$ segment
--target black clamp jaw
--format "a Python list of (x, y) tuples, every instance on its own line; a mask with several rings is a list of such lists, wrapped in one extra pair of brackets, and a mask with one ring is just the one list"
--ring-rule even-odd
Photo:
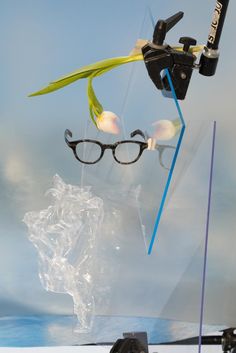
[(171, 88), (166, 74), (162, 75), (162, 71), (165, 69), (169, 70), (170, 75), (177, 98), (181, 100), (185, 98), (188, 88), (196, 59), (196, 56), (189, 51), (191, 45), (196, 45), (197, 41), (193, 38), (189, 37), (181, 37), (179, 41), (183, 46), (183, 51), (177, 50), (168, 45), (164, 44), (164, 42), (167, 32), (181, 20), (184, 14), (183, 12), (179, 12), (165, 20), (159, 20), (156, 25), (153, 36), (153, 41), (145, 45), (142, 49), (145, 64), (149, 75), (156, 87), (160, 90), (162, 90), (165, 96), (170, 96)]

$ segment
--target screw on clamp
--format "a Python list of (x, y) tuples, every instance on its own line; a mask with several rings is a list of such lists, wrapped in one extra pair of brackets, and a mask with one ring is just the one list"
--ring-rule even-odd
[(179, 39), (179, 43), (182, 44), (183, 44), (183, 51), (185, 52), (189, 52), (189, 51), (190, 46), (195, 46), (197, 43), (196, 39), (195, 39), (191, 37), (182, 37)]

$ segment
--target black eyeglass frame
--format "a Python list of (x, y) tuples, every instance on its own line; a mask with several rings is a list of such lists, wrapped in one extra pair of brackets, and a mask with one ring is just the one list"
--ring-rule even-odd
[[(90, 164), (95, 164), (101, 160), (103, 156), (106, 149), (111, 149), (114, 158), (117, 163), (127, 165), (132, 164), (138, 161), (142, 154), (144, 150), (148, 148), (148, 144), (145, 142), (140, 141), (136, 140), (127, 140), (117, 141), (116, 143), (112, 144), (104, 144), (99, 141), (90, 139), (84, 139), (72, 141), (69, 141), (67, 137), (68, 136), (72, 137), (72, 133), (71, 131), (67, 129), (64, 134), (65, 140), (67, 144), (72, 150), (76, 159), (82, 163), (92, 165)], [(88, 142), (93, 143), (99, 145), (101, 149), (101, 153), (99, 158), (96, 161), (92, 162), (88, 162), (81, 160), (77, 154), (76, 150), (76, 146), (81, 143), (83, 143), (84, 142)], [(116, 148), (120, 145), (124, 144), (127, 143), (135, 144), (139, 145), (139, 151), (138, 155), (135, 159), (130, 162), (122, 162), (117, 159), (115, 152)], [(135, 135), (131, 136), (132, 137)]]
[[(99, 141), (91, 139), (84, 139), (72, 141), (69, 141), (68, 136), (72, 138), (73, 136), (72, 132), (68, 129), (66, 129), (64, 135), (65, 141), (69, 148), (71, 148), (76, 159), (81, 163), (91, 165), (95, 164), (101, 160), (103, 156), (106, 149), (111, 149), (112, 151), (113, 157), (117, 163), (124, 165), (129, 165), (134, 163), (138, 161), (142, 154), (145, 149), (148, 149), (148, 143), (143, 141), (135, 140), (125, 140), (119, 141), (113, 144), (103, 144)], [(88, 142), (97, 144), (101, 148), (101, 152), (100, 156), (97, 160), (92, 162), (88, 162), (81, 160), (77, 154), (76, 147), (79, 143), (83, 143), (84, 142)], [(117, 159), (115, 154), (115, 150), (120, 144), (131, 143), (139, 145), (139, 153), (137, 157), (133, 161), (129, 162), (122, 162)], [(162, 160), (163, 153), (166, 148), (176, 149), (176, 147), (169, 145), (162, 145), (156, 144), (155, 148), (159, 153), (159, 163), (164, 169), (169, 170), (164, 164)], [(139, 135), (146, 140), (146, 136), (141, 130), (137, 129), (130, 134), (131, 138), (137, 135)]]

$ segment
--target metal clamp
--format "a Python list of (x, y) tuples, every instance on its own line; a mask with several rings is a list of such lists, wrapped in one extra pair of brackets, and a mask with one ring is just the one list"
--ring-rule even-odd
[(167, 76), (162, 74), (163, 69), (168, 69), (172, 80), (176, 95), (178, 99), (184, 99), (186, 95), (189, 84), (196, 59), (196, 56), (189, 51), (191, 45), (196, 45), (196, 39), (189, 37), (181, 37), (179, 41), (183, 46), (183, 51), (177, 50), (168, 45), (163, 44), (168, 31), (176, 25), (182, 18), (184, 14), (183, 12), (179, 12), (165, 20), (159, 20), (156, 25), (153, 36), (153, 41), (145, 45), (142, 49), (145, 64), (150, 77), (158, 89), (162, 90), (164, 94), (168, 96), (168, 94), (171, 90)]
[(145, 64), (149, 75), (157, 89), (162, 90), (164, 96), (168, 97), (172, 97), (170, 84), (166, 73), (163, 74), (163, 70), (168, 69), (173, 86), (177, 99), (183, 100), (186, 95), (192, 75), (193, 69), (199, 69), (199, 74), (206, 76), (212, 76), (215, 74), (219, 56), (218, 48), (229, 0), (217, 0), (207, 44), (204, 49), (198, 64), (195, 63), (197, 58), (191, 50), (190, 51), (191, 46), (195, 46), (197, 42), (194, 38), (188, 37), (181, 37), (179, 43), (183, 44), (182, 50), (179, 50), (164, 43), (167, 32), (177, 24), (182, 19), (184, 14), (183, 12), (179, 12), (165, 20), (159, 20), (155, 27), (153, 35), (153, 41), (145, 45), (142, 49)]

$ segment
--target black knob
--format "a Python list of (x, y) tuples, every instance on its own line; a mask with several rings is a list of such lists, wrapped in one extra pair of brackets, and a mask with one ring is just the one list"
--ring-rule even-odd
[(164, 40), (165, 40), (167, 29), (167, 25), (166, 21), (162, 20), (159, 20), (156, 25), (155, 28), (153, 36), (153, 43), (157, 45), (163, 45)]
[(170, 17), (165, 20), (159, 20), (156, 25), (154, 30), (153, 39), (153, 43), (157, 45), (163, 45), (166, 35), (167, 32), (171, 29), (181, 20), (184, 15), (184, 13), (180, 11), (180, 12), (177, 13)]
[(183, 47), (183, 51), (188, 52), (191, 45), (192, 46), (193, 46), (197, 44), (197, 43), (196, 39), (195, 39), (191, 37), (181, 37), (179, 41), (179, 43), (183, 44), (184, 45)]

